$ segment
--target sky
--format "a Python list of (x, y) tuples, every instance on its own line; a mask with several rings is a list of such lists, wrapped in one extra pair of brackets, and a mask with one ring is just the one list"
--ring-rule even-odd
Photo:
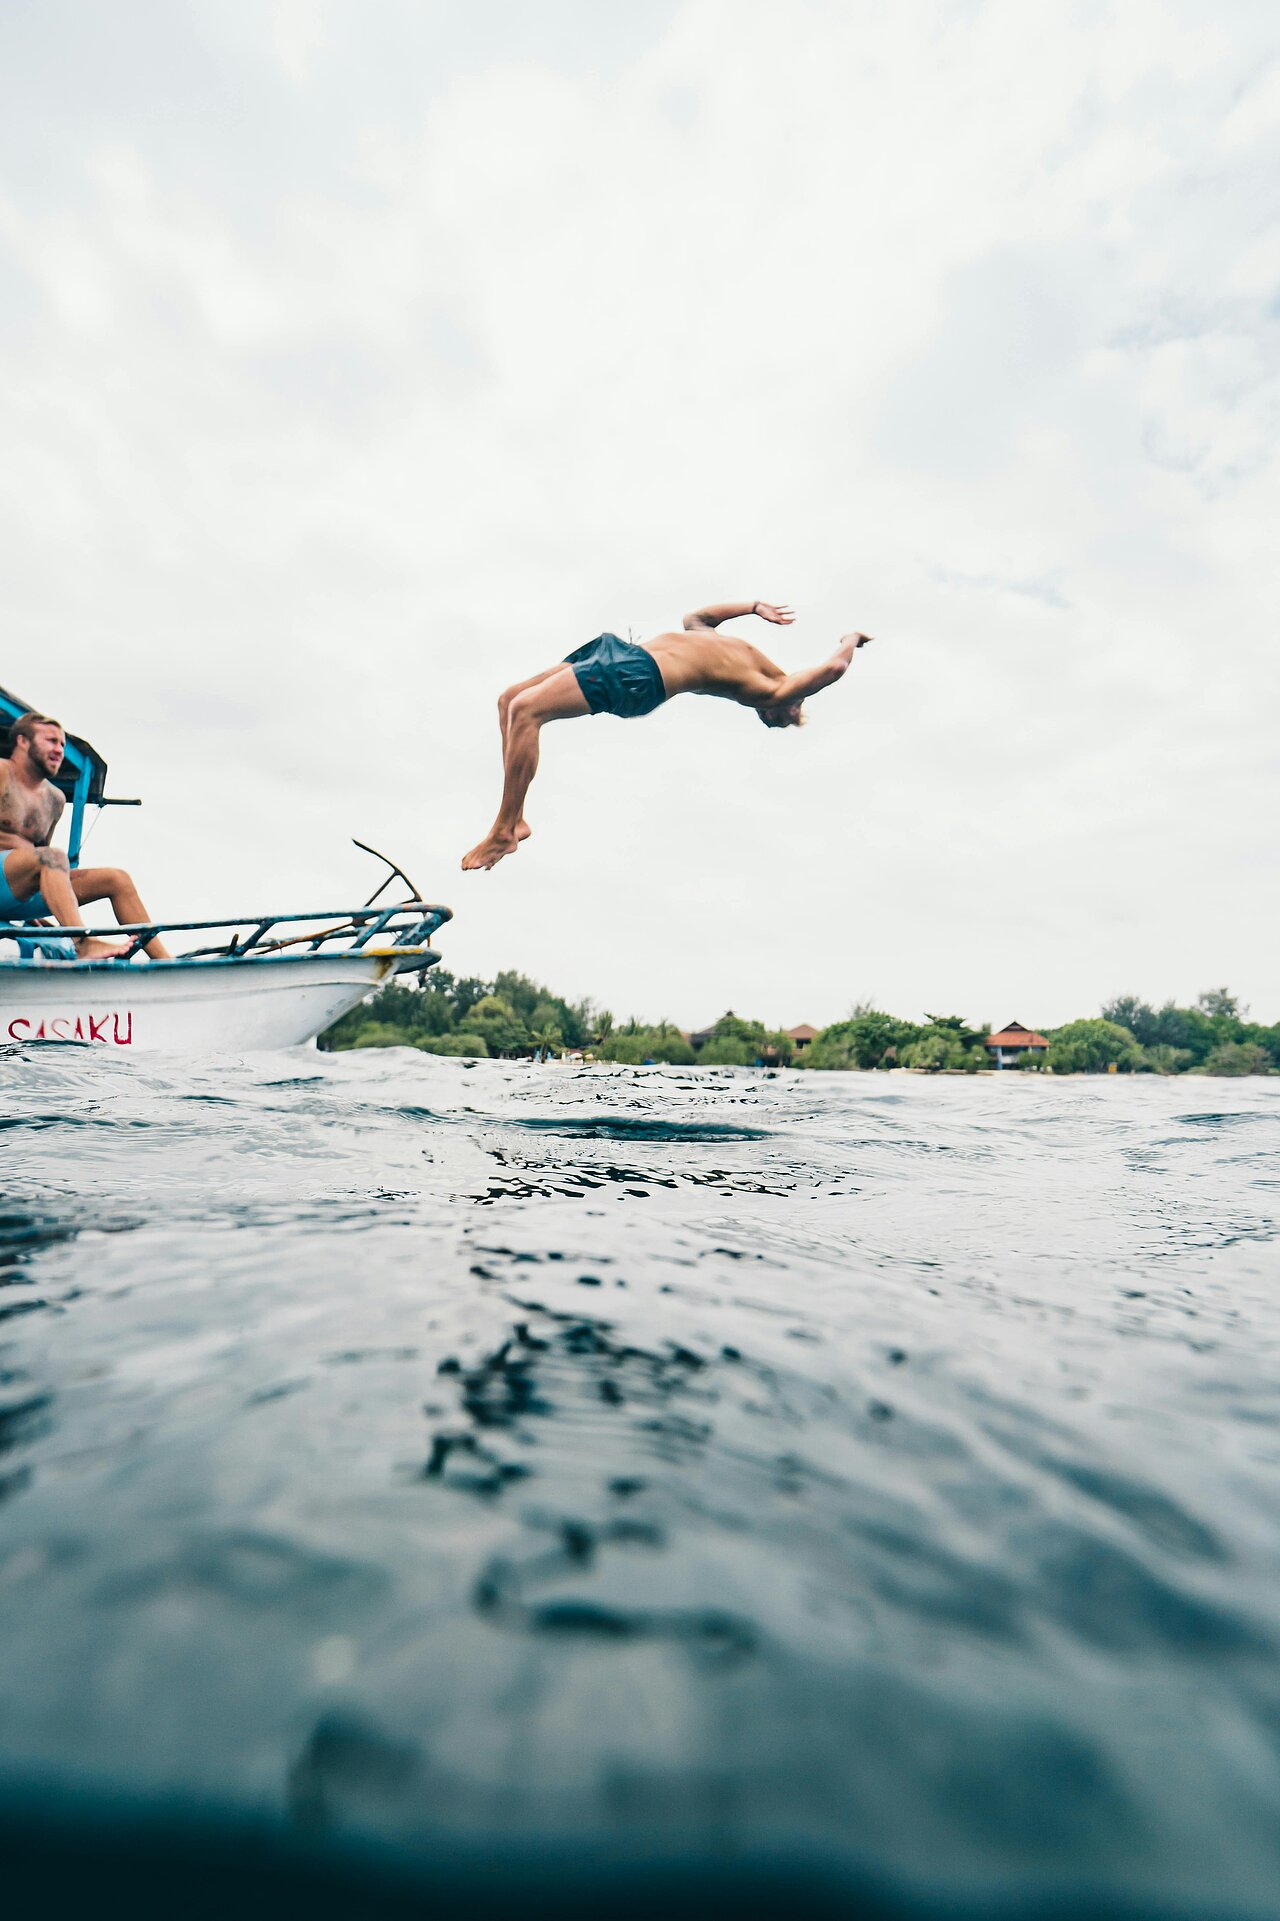
[[(379, 876), (352, 836), (385, 848), (456, 917), (437, 943), (459, 973), (515, 968), (617, 1012), (700, 1027), (729, 1007), (779, 1025), (842, 1019), (855, 1003), (1045, 1025), (1090, 1013), (1117, 992), (1183, 1000), (1226, 982), (1265, 1020), (1280, 1019), (1280, 665), (1280, 27), (1272, 4), (1162, 0), (632, 0), (624, 10), (584, 0), (119, 0), (8, 0), (0, 13), (0, 679), (104, 751), (113, 791), (146, 803), (100, 817), (85, 859), (130, 867), (154, 913), (177, 917), (350, 906)], [(496, 695), (606, 628), (644, 638), (707, 601), (789, 600), (794, 627), (740, 626), (789, 668), (822, 658), (850, 628), (876, 636), (799, 732), (771, 732), (727, 702), (681, 698), (644, 721), (584, 720), (547, 730), (525, 848), (490, 873), (461, 874), (460, 856), (491, 824), (500, 782)]]

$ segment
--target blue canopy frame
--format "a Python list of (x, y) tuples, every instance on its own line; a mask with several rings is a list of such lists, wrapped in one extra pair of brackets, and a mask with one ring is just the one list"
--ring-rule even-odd
[[(84, 738), (68, 734), (66, 740), (66, 758), (54, 783), (71, 804), (71, 814), (69, 828), (68, 856), (72, 868), (78, 867), (84, 833), (84, 816), (87, 805), (104, 805), (107, 762)], [(26, 713), (40, 710), (0, 687), (0, 734), (4, 733), (13, 720)]]

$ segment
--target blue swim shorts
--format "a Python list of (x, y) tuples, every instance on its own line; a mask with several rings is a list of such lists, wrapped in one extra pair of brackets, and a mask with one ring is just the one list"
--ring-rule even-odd
[(644, 647), (607, 632), (566, 656), (592, 713), (608, 713), (627, 718), (644, 716), (666, 701), (667, 693), (657, 661)]
[(5, 876), (5, 870), (13, 849), (8, 854), (0, 855), (0, 921), (32, 922), (49, 916), (50, 911), (39, 891), (21, 900), (15, 897), (11, 891)]

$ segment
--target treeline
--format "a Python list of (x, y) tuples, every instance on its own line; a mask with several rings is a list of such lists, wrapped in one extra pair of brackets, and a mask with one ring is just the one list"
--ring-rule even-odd
[[(1168, 1002), (1158, 1010), (1134, 996), (1121, 996), (1104, 1006), (1099, 1015), (1039, 1030), (1050, 1046), (1028, 1051), (1015, 1064), (1022, 1071), (1051, 1071), (1057, 1073), (1126, 1072), (1244, 1075), (1280, 1072), (1280, 1022), (1269, 1027), (1248, 1021), (1237, 999), (1224, 988), (1202, 994), (1192, 1008)], [(957, 1016), (929, 1017), (924, 1025), (907, 1022), (868, 1007), (860, 1007), (847, 1020), (823, 1030), (806, 1052), (803, 1064), (817, 1068), (872, 1068), (899, 1065), (920, 1069), (977, 1072), (991, 1065), (985, 1043), (990, 1028), (970, 1029)]]
[[(329, 1049), (408, 1045), (427, 1052), (482, 1058), (556, 1055), (580, 1049), (599, 1059), (627, 1063), (788, 1066), (832, 1070), (910, 1068), (924, 1071), (977, 1073), (992, 1065), (985, 1044), (990, 1026), (973, 1027), (956, 1015), (932, 1015), (912, 1023), (865, 1004), (821, 1032), (801, 1051), (786, 1034), (728, 1012), (694, 1045), (673, 1023), (621, 1022), (589, 999), (570, 1003), (516, 971), (500, 973), (493, 982), (457, 977), (437, 967), (418, 986), (393, 982), (330, 1028), (319, 1043)], [(1254, 1023), (1226, 988), (1202, 994), (1192, 1008), (1167, 1003), (1158, 1010), (1133, 996), (1121, 996), (1103, 1008), (1100, 1015), (1041, 1030), (1050, 1047), (1027, 1053), (1018, 1064), (1022, 1071), (1262, 1074), (1280, 1071), (1280, 1026)]]
[(567, 1050), (588, 1050), (598, 1059), (629, 1063), (752, 1065), (762, 1061), (781, 1066), (792, 1062), (795, 1048), (787, 1036), (727, 1013), (697, 1050), (671, 1021), (645, 1025), (633, 1019), (619, 1025), (612, 1014), (589, 999), (570, 1003), (517, 971), (502, 972), (491, 982), (454, 976), (438, 966), (417, 986), (391, 982), (369, 1001), (348, 1012), (321, 1037), (320, 1046), (331, 1050), (408, 1044), (431, 1053), (485, 1058), (559, 1054)]
[(1120, 996), (1102, 1009), (1102, 1022), (1127, 1038), (1127, 1057), (1120, 1065), (1128, 1071), (1185, 1072), (1236, 1075), (1262, 1074), (1280, 1071), (1280, 1022), (1268, 1026), (1247, 1020), (1248, 1010), (1224, 987), (1200, 995), (1194, 1007), (1182, 1008), (1169, 1001), (1158, 1010), (1134, 996)]
[(571, 1004), (516, 971), (500, 973), (493, 982), (457, 977), (437, 966), (416, 985), (389, 982), (371, 999), (347, 1013), (321, 1036), (320, 1047), (331, 1049), (408, 1045), (436, 1054), (481, 1057), (506, 1057), (590, 1047), (600, 1034), (612, 1030), (612, 1017), (588, 1000)]

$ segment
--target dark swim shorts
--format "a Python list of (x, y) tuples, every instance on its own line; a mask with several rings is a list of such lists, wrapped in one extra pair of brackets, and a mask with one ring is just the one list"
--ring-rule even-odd
[(567, 655), (567, 664), (572, 665), (579, 685), (592, 713), (607, 713), (626, 718), (639, 717), (654, 711), (668, 696), (657, 661), (644, 647), (607, 632)]

